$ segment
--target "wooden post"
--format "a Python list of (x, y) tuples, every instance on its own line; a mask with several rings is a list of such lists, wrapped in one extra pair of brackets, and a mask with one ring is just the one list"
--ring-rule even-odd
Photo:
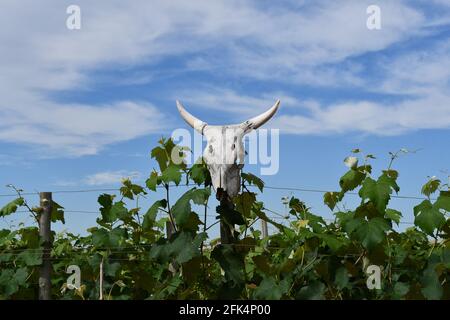
[(264, 238), (266, 238), (268, 235), (268, 228), (267, 221), (261, 219), (262, 236)]
[[(220, 224), (220, 229), (221, 243), (224, 244), (230, 244), (235, 242), (234, 233), (233, 231), (228, 224), (225, 223), (221, 217)], [(218, 188), (216, 196), (217, 200), (219, 200), (220, 204), (220, 206), (233, 210), (234, 209), (234, 205), (232, 201), (230, 199), (227, 193), (227, 192), (220, 188)]]
[(51, 234), (51, 226), (52, 200), (52, 192), (40, 192), (40, 205), (42, 209), (39, 215), (39, 233), (42, 245), (43, 253), (42, 260), (42, 264), (40, 269), (39, 280), (39, 300), (51, 300), (51, 272), (52, 266), (50, 258), (51, 251), (52, 247)]
[(175, 231), (171, 222), (172, 221), (166, 221), (166, 233), (167, 239), (170, 239), (175, 232)]

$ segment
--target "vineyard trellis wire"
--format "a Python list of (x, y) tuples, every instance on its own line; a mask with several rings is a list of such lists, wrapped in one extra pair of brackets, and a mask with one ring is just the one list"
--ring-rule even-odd
[[(288, 191), (294, 191), (315, 193), (319, 193), (324, 194), (328, 192), (333, 189), (326, 190), (322, 189), (307, 188), (297, 187), (282, 187), (266, 185), (263, 188), (268, 189)], [(118, 192), (121, 190), (118, 188), (100, 188), (98, 189), (89, 189), (67, 190), (60, 190), (48, 191), (54, 194), (74, 193), (107, 192)], [(392, 198), (400, 199), (419, 200), (423, 200), (427, 199), (426, 197), (412, 196), (391, 195)], [(192, 187), (197, 185), (193, 183), (191, 184), (170, 185), (170, 187)], [(21, 194), (24, 196), (39, 195), (39, 192), (26, 192)], [(17, 194), (0, 194), (0, 197), (13, 197), (17, 196)], [(352, 192), (347, 192), (348, 195), (358, 196), (358, 193)], [(165, 188), (162, 186), (156, 186), (156, 188), (161, 189)], [(248, 187), (255, 187), (257, 186), (251, 185)], [(431, 198), (432, 201), (437, 199)]]
[[(74, 193), (109, 192), (120, 192), (120, 188), (99, 188), (97, 189), (88, 189), (66, 190), (59, 190), (51, 191), (51, 193), (58, 194)], [(323, 189), (315, 189), (300, 187), (279, 187), (275, 186), (265, 185), (264, 188), (268, 189), (290, 191), (295, 191), (317, 193), (326, 194), (324, 193), (330, 192)], [(400, 199), (419, 200), (425, 200), (425, 197), (409, 196), (391, 195), (392, 198)], [(64, 212), (67, 213), (75, 213), (98, 214), (98, 211), (82, 210), (69, 210), (65, 209)], [(284, 215), (274, 210), (268, 208), (264, 208), (268, 211), (273, 213), (279, 217), (279, 219), (287, 219), (288, 215)], [(195, 182), (190, 184), (170, 185), (170, 187), (191, 187), (196, 186)], [(23, 192), (22, 195), (25, 196), (38, 195), (40, 192)], [(17, 194), (0, 194), (0, 197), (12, 197), (17, 196)], [(398, 223), (403, 224), (414, 225), (414, 222), (410, 221), (401, 221)], [(348, 195), (358, 196), (358, 193), (352, 192), (347, 192)], [(18, 210), (17, 213), (25, 213), (30, 212), (25, 210)], [(161, 189), (165, 188), (162, 186), (157, 186), (157, 188)], [(216, 215), (209, 215), (209, 217), (216, 217)], [(255, 187), (257, 186), (251, 185), (248, 187)], [(333, 219), (323, 219), (333, 221)], [(277, 217), (273, 217), (271, 218), (278, 219)], [(429, 199), (434, 201), (437, 199)]]

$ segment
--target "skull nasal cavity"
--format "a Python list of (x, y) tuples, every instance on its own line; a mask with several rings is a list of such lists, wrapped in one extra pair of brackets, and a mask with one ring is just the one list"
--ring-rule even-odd
[(212, 153), (213, 153), (213, 148), (210, 144), (209, 148), (209, 152)]

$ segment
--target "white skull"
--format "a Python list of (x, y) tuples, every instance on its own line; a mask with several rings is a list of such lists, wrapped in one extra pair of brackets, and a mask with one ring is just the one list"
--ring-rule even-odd
[(270, 109), (260, 115), (255, 117), (240, 124), (219, 126), (209, 125), (195, 117), (186, 111), (179, 101), (177, 101), (177, 107), (184, 120), (197, 131), (206, 137), (207, 145), (204, 151), (203, 156), (209, 170), (211, 177), (213, 186), (216, 191), (220, 189), (226, 192), (229, 197), (234, 197), (238, 194), (240, 187), (240, 171), (244, 165), (244, 157), (245, 153), (243, 141), (244, 135), (253, 130), (258, 128), (268, 121), (276, 112), (280, 103), (279, 99)]

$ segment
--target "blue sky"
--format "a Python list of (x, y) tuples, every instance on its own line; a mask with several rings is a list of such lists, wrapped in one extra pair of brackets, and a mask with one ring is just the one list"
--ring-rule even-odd
[[(427, 176), (437, 176), (444, 180), (450, 167), (450, 2), (444, 0), (412, 1), (262, 1), (135, 1), (126, 4), (120, 1), (14, 1), (3, 0), (0, 5), (0, 166), (0, 194), (11, 193), (4, 185), (11, 183), (29, 192), (118, 187), (121, 176), (130, 176), (142, 184), (154, 165), (148, 154), (161, 136), (169, 136), (174, 129), (187, 127), (176, 111), (175, 100), (179, 98), (192, 113), (211, 123), (233, 123), (243, 121), (270, 107), (277, 98), (281, 100), (281, 109), (266, 127), (280, 129), (280, 169), (277, 175), (263, 177), (267, 185), (330, 190), (338, 190), (338, 179), (346, 170), (342, 161), (354, 147), (378, 156), (373, 163), (377, 173), (389, 164), (388, 152), (404, 148), (421, 151), (403, 156), (393, 166), (400, 171), (400, 195), (418, 196)], [(96, 194), (55, 194), (56, 200), (69, 210), (97, 211)], [(67, 213), (67, 225), (55, 227), (80, 233), (95, 222), (95, 215)], [(311, 206), (313, 211), (328, 218), (333, 215), (322, 203), (322, 194), (292, 192)], [(66, 7), (75, 3), (81, 7), (81, 30), (66, 29)], [(291, 192), (272, 190), (261, 196), (269, 208), (284, 213), (280, 198)], [(381, 30), (368, 30), (366, 9), (372, 3), (381, 8)], [(393, 200), (392, 206), (404, 212), (404, 221), (413, 221), (412, 207), (419, 201)], [(28, 221), (23, 214), (0, 224)], [(258, 174), (258, 166), (247, 165), (245, 169)], [(355, 200), (350, 197), (345, 202), (350, 208)], [(35, 205), (37, 200), (33, 195), (28, 201)]]

